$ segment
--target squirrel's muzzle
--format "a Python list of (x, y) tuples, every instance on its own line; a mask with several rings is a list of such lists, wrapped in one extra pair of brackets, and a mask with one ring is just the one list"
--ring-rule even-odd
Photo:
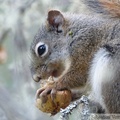
[(39, 82), (41, 79), (42, 78), (38, 75), (36, 74), (35, 73), (32, 77), (35, 82)]

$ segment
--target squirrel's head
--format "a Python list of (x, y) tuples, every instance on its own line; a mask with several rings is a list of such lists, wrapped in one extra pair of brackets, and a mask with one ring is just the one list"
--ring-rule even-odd
[(67, 28), (68, 22), (67, 23), (64, 17), (59, 11), (55, 10), (52, 10), (48, 12), (48, 16), (44, 26), (42, 25), (34, 39), (31, 45), (31, 72), (35, 81), (39, 81), (41, 79), (48, 79), (48, 77), (52, 76), (56, 78), (62, 77), (68, 70), (70, 65), (70, 59), (67, 44), (67, 42), (65, 38), (66, 37), (65, 34)]

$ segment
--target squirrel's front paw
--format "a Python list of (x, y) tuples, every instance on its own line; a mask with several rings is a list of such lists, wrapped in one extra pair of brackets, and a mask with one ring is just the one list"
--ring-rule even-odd
[(47, 103), (46, 102), (48, 98), (49, 97), (47, 97), (49, 93), (53, 102), (54, 102), (54, 99), (56, 95), (57, 90), (55, 88), (55, 82), (52, 77), (53, 76), (49, 77), (49, 78), (46, 84), (41, 88), (37, 90), (36, 95), (36, 99), (40, 98), (41, 99), (43, 103)]
[(52, 100), (54, 103), (54, 101), (57, 91), (53, 86), (48, 86), (50, 85), (46, 86), (37, 90), (36, 95), (36, 99), (40, 98), (42, 101), (42, 103), (46, 103), (46, 102), (48, 98), (48, 94), (50, 94)]

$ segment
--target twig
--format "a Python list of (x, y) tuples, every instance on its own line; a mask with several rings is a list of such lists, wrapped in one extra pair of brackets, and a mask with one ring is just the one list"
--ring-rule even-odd
[(89, 107), (89, 100), (86, 96), (82, 96), (80, 99), (74, 102), (67, 107), (68, 108), (63, 109), (60, 111), (61, 113), (60, 119), (63, 120), (69, 120), (69, 116), (72, 114), (73, 110), (75, 110), (82, 102), (84, 105), (84, 109), (83, 107), (82, 111), (80, 111), (81, 120), (88, 120), (89, 116), (90, 116)]

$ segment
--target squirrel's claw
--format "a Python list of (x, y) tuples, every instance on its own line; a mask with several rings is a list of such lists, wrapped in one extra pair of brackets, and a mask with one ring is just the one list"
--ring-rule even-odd
[(54, 101), (54, 99), (56, 96), (57, 91), (54, 87), (51, 91), (51, 94), (50, 92), (52, 100)]
[(40, 98), (41, 98), (43, 103), (47, 103), (46, 102), (48, 98), (47, 95), (51, 92), (51, 88), (47, 88), (40, 94)]
[(40, 94), (45, 90), (45, 88), (41, 88), (37, 90), (35, 97), (36, 99), (40, 98)]
[(36, 95), (36, 99), (39, 98), (41, 98), (43, 103), (45, 103), (46, 102), (48, 98), (47, 97), (48, 94), (52, 95), (51, 96), (52, 101), (54, 102), (54, 100), (56, 96), (57, 90), (54, 88), (47, 86), (49, 87), (45, 87), (44, 89), (44, 87), (37, 90)]

